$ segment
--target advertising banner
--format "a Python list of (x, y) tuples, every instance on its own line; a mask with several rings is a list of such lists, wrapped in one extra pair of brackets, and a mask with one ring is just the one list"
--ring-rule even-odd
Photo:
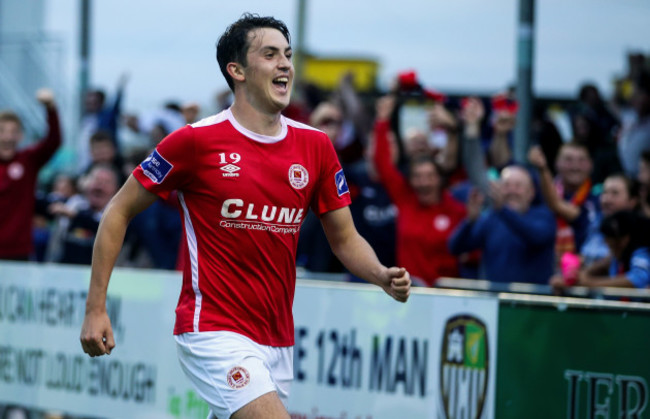
[(117, 346), (110, 356), (91, 358), (82, 351), (79, 339), (89, 281), (89, 269), (48, 265), (2, 264), (0, 268), (0, 403), (9, 403), (91, 417), (136, 418), (156, 418), (173, 417), (171, 410), (175, 398), (185, 397), (187, 385), (176, 359), (175, 346), (172, 336), (175, 303), (180, 285), (180, 276), (176, 274), (138, 270), (118, 269), (115, 273), (109, 287), (107, 306)]
[(307, 281), (298, 286), (294, 307), (296, 326), (296, 345), (294, 349), (294, 370), (295, 380), (290, 401), (290, 411), (293, 418), (443, 418), (492, 418), (496, 368), (497, 300), (492, 297), (457, 297), (427, 293), (414, 293), (407, 304), (397, 303), (377, 288), (361, 287), (357, 290), (340, 287), (309, 286)]
[(497, 377), (498, 386), (495, 418), (565, 418), (569, 419), (588, 418), (643, 418), (649, 416), (648, 401), (650, 394), (650, 360), (647, 350), (650, 346), (650, 311), (616, 309), (578, 308), (565, 305), (549, 306), (514, 305), (502, 303), (500, 308), (498, 368)]
[[(298, 283), (294, 307), (296, 326), (296, 344), (294, 348), (294, 380), (288, 405), (292, 418), (392, 419), (401, 417), (418, 418), (493, 418), (495, 392), (498, 299), (470, 294), (449, 297), (449, 292), (415, 291), (407, 304), (397, 303), (377, 287), (305, 280)], [(107, 306), (117, 345), (111, 356), (91, 358), (82, 352), (79, 339), (89, 281), (89, 268), (0, 262), (0, 404), (16, 404), (44, 411), (56, 411), (82, 417), (131, 418), (206, 418), (208, 407), (195, 393), (179, 367), (172, 335), (175, 307), (180, 287), (180, 275), (175, 272), (116, 269), (110, 284)]]

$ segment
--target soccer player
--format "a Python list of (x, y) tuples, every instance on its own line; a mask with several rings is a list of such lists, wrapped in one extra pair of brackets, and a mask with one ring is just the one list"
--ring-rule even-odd
[(289, 33), (284, 23), (273, 18), (246, 14), (226, 29), (217, 44), (217, 58), (222, 72), (234, 94), (234, 104), (227, 110), (177, 130), (162, 141), (146, 160), (137, 167), (104, 213), (94, 248), (91, 278), (81, 339), (83, 350), (91, 356), (110, 354), (115, 344), (105, 304), (108, 281), (130, 219), (157, 199), (177, 190), (188, 248), (174, 332), (182, 368), (217, 418), (290, 418), (285, 407), (292, 375), (292, 347), (294, 340), (292, 305), (295, 288), (295, 253), (301, 222), (309, 208), (318, 214), (333, 251), (352, 273), (377, 285), (397, 301), (407, 301), (412, 283), (406, 269), (382, 266), (369, 244), (356, 232), (349, 210), (350, 199), (346, 181), (330, 141), (324, 133), (281, 116), (281, 112), (289, 103), (294, 73)]

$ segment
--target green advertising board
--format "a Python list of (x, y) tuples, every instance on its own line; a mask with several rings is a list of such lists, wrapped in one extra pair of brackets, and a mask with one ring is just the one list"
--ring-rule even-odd
[(497, 371), (496, 418), (565, 418), (569, 419), (588, 418), (650, 418), (649, 396), (650, 370), (650, 310), (626, 309), (623, 303), (616, 308), (582, 307), (562, 304), (558, 305), (529, 304), (502, 301), (499, 310)]

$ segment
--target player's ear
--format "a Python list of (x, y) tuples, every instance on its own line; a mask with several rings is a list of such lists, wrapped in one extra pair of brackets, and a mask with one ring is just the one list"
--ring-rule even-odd
[(230, 76), (235, 80), (241, 82), (245, 81), (245, 78), (243, 66), (241, 64), (234, 62), (232, 62), (227, 64), (227, 70)]

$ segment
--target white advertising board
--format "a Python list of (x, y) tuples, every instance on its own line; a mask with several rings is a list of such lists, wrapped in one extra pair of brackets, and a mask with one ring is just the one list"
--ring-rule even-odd
[(82, 352), (79, 339), (89, 281), (89, 269), (66, 266), (15, 264), (0, 264), (0, 402), (19, 404), (32, 407), (94, 417), (135, 418), (163, 418), (168, 415), (170, 398), (175, 393), (181, 394), (185, 386), (176, 386), (185, 380), (176, 360), (175, 347), (172, 337), (174, 314), (173, 310), (180, 284), (180, 275), (142, 270), (117, 270), (110, 284), (107, 305), (117, 346), (110, 356), (91, 358)]
[(407, 304), (396, 303), (378, 289), (370, 287), (325, 287), (304, 282), (298, 287), (294, 304), (296, 331), (296, 344), (294, 348), (294, 381), (290, 403), (291, 418), (374, 418), (493, 418), (495, 375), (498, 301), (494, 298), (449, 296), (430, 292), (414, 292)]
[[(464, 295), (457, 296), (441, 291), (415, 291), (407, 304), (396, 303), (376, 287), (307, 281), (298, 284), (294, 306), (296, 345), (294, 349), (294, 382), (288, 408), (293, 418), (318, 419), (442, 418), (460, 417), (488, 419), (493, 417), (494, 399), (498, 302), (496, 298)], [(89, 277), (89, 268), (0, 262), (0, 404), (18, 404), (41, 410), (58, 411), (81, 416), (117, 418), (205, 418), (209, 410), (193, 390), (179, 367), (172, 335), (175, 307), (180, 287), (180, 274), (174, 272), (116, 269), (109, 287), (108, 309), (118, 345), (110, 356), (91, 358), (82, 352), (79, 341)]]

